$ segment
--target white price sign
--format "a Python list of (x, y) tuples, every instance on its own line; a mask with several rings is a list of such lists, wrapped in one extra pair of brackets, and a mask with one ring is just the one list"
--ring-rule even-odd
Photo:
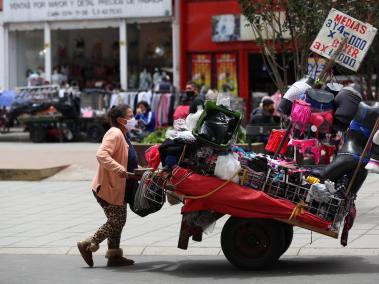
[(335, 62), (353, 71), (357, 71), (365, 56), (376, 34), (377, 29), (368, 23), (364, 23), (354, 18), (335, 9), (331, 9), (321, 29), (313, 43), (310, 49), (316, 53), (329, 59), (334, 53), (340, 44), (344, 37), (347, 37), (347, 42), (338, 56)]
[(172, 5), (171, 0), (4, 0), (4, 22), (21, 22), (44, 21), (69, 20), (84, 20), (104, 18), (124, 18), (131, 17), (135, 18), (142, 17), (156, 17), (171, 16), (172, 12)]

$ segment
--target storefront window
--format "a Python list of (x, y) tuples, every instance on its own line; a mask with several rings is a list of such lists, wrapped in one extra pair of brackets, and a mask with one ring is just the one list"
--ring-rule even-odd
[(10, 32), (10, 39), (14, 41), (15, 44), (10, 48), (13, 49), (10, 54), (15, 56), (9, 60), (13, 66), (9, 66), (16, 71), (14, 84), (17, 86), (21, 86), (43, 84), (44, 72), (44, 39), (43, 30), (34, 30), (32, 31), (18, 31)]
[(52, 31), (52, 83), (59, 84), (66, 82), (71, 84), (76, 83), (82, 88), (93, 88), (98, 87), (102, 88), (113, 87), (118, 87), (120, 82), (119, 67), (119, 30), (116, 28), (106, 28), (102, 29), (88, 29), (66, 30), (56, 30)]
[(153, 86), (157, 81), (161, 80), (162, 76), (168, 75), (172, 81), (172, 32), (171, 23), (165, 22), (160, 23), (130, 24), (129, 23), (127, 32), (128, 44), (128, 83), (129, 89), (145, 89)]

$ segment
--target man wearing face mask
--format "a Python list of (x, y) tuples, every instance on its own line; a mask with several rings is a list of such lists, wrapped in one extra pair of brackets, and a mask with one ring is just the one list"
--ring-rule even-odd
[(274, 111), (275, 113), (274, 103), (270, 98), (267, 98), (263, 99), (262, 104), (261, 106), (253, 110), (250, 117), (250, 123), (251, 125), (270, 124), (274, 124), (275, 122), (273, 117)]
[[(275, 121), (273, 115), (275, 111), (273, 99), (272, 101), (270, 98), (264, 98), (260, 106), (252, 111), (250, 118), (249, 125), (255, 126), (270, 125), (275, 124)], [(257, 135), (252, 138), (252, 142), (267, 142), (268, 138), (268, 135)]]
[(198, 89), (195, 83), (191, 82), (188, 82), (186, 86), (185, 93), (186, 91), (186, 96), (190, 99), (191, 103), (190, 104), (190, 108), (189, 112), (192, 113), (196, 113), (198, 109), (198, 106), (202, 106), (200, 107), (204, 108), (204, 97), (200, 96)]

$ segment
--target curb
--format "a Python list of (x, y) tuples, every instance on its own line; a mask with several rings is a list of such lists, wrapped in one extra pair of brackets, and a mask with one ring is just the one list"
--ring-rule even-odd
[[(140, 256), (218, 256), (223, 255), (221, 248), (211, 247), (196, 247), (188, 248), (188, 250), (182, 250), (175, 247), (129, 247), (121, 246), (121, 247), (127, 255)], [(379, 256), (379, 248), (290, 248), (283, 256)], [(2, 247), (0, 250), (0, 255), (81, 255), (76, 247)], [(106, 247), (104, 245), (95, 255), (105, 255)]]
[(37, 181), (50, 177), (54, 175), (60, 171), (68, 167), (70, 165), (63, 165), (59, 166), (45, 168), (35, 169), (7, 169), (1, 168), (0, 171), (0, 181)]

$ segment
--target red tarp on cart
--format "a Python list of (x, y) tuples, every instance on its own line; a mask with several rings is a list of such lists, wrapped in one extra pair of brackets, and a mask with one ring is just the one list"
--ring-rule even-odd
[[(288, 219), (296, 206), (289, 201), (272, 198), (263, 192), (246, 187), (230, 182), (219, 190), (209, 196), (199, 199), (186, 199), (185, 204), (182, 210), (185, 213), (204, 210), (213, 210), (221, 213), (243, 218), (275, 218)], [(208, 193), (225, 183), (225, 181), (213, 176), (205, 176), (193, 173), (186, 169), (178, 167), (173, 172), (172, 183), (176, 185), (177, 192), (188, 196), (200, 196)], [(313, 226), (328, 230), (332, 224), (324, 220), (304, 210), (304, 211), (296, 216), (297, 221), (301, 221)]]

